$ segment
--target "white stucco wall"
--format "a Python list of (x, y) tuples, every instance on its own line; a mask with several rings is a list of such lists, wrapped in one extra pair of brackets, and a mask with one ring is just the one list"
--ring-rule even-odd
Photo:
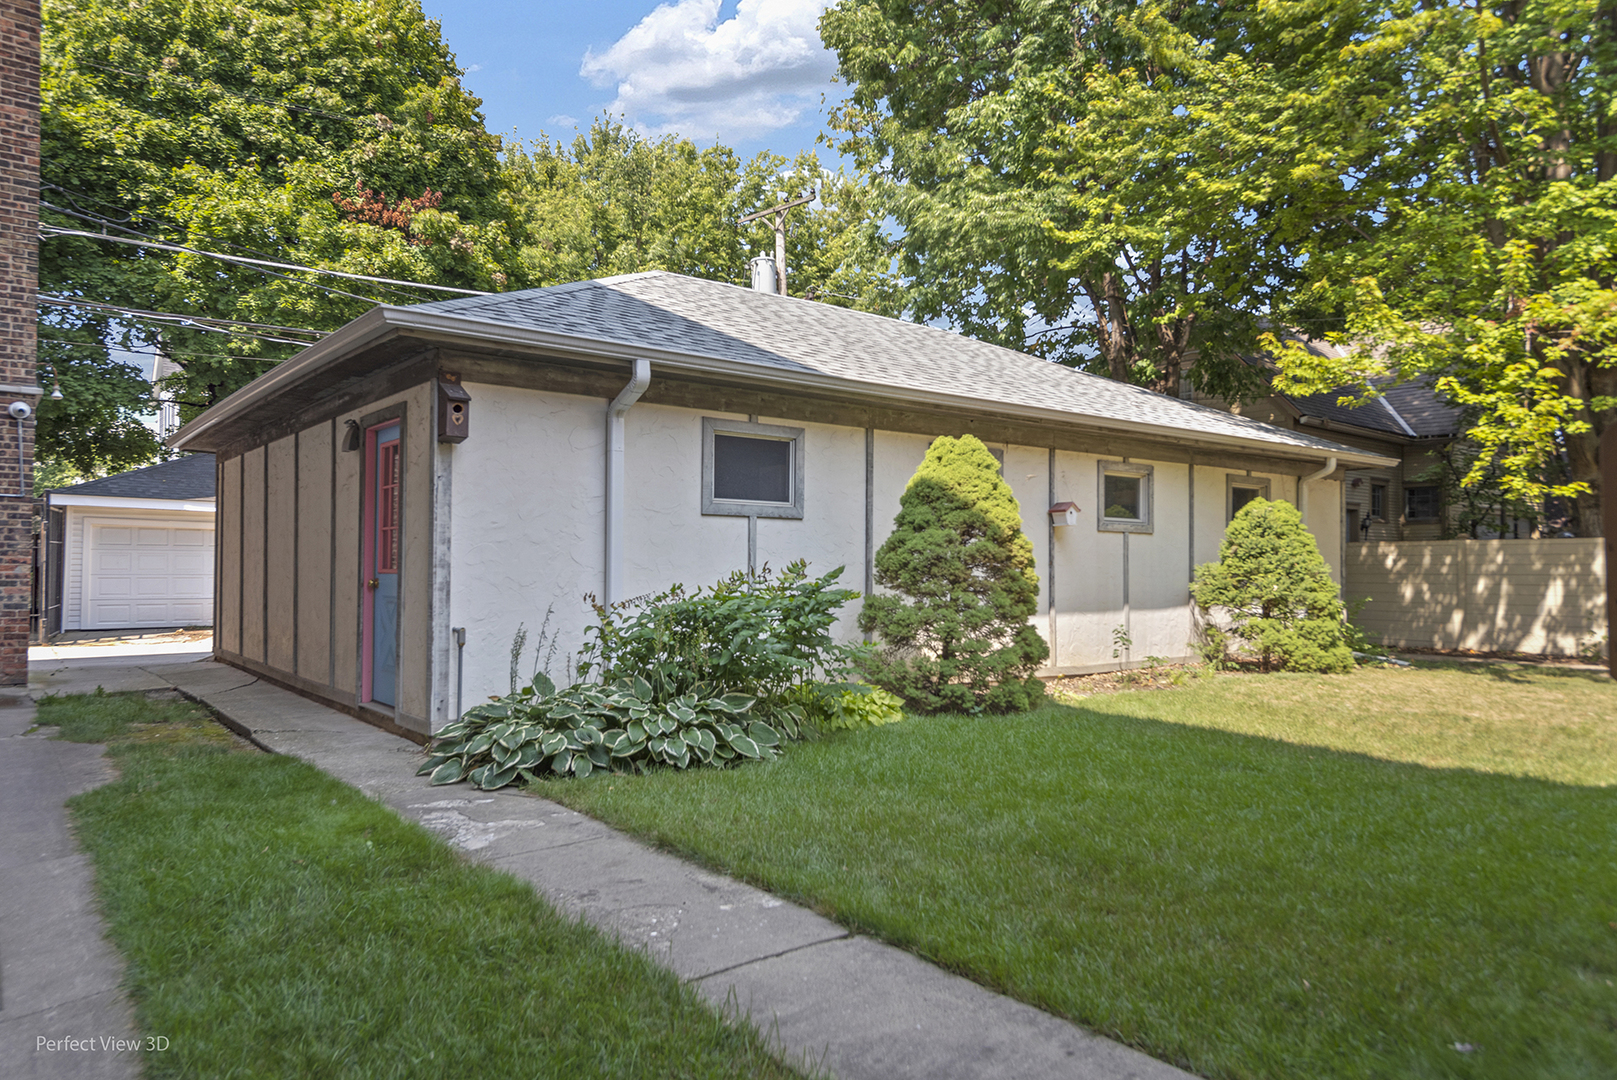
[[(519, 622), (530, 632), (520, 675), (531, 674), (546, 610), (551, 608), (551, 675), (562, 678), (595, 617), (584, 598), (603, 590), (605, 400), (491, 385), (467, 385), (477, 405), (473, 436), (451, 451), (453, 580), (449, 608), (451, 625), (467, 628), (460, 693), (463, 708), (509, 690), (510, 648)], [(1046, 515), (1052, 486), (1046, 447), (990, 444), (1005, 453), (1005, 476), (1019, 500), (1042, 584), (1036, 629), (1050, 637), (1051, 569), (1054, 573), (1055, 669), (1099, 670), (1151, 656), (1188, 657), (1193, 630), (1188, 591), (1193, 565), (1216, 559), (1226, 520), (1227, 468), (1196, 466), (1193, 528), (1189, 465), (1133, 459), (1153, 466), (1153, 531), (1134, 535), (1097, 530), (1100, 456), (1062, 451), (1055, 454), (1054, 498), (1081, 506), (1079, 524), (1056, 529), (1052, 553)], [(626, 415), (625, 596), (661, 591), (674, 583), (704, 586), (748, 564), (748, 519), (701, 514), (702, 416), (746, 420), (746, 415), (638, 403)], [(845, 565), (844, 584), (861, 590), (865, 572), (865, 429), (765, 417), (758, 421), (805, 429), (804, 518), (758, 521), (756, 560), (777, 570), (803, 557), (814, 574)], [(876, 431), (872, 493), (874, 549), (889, 535), (902, 492), (932, 440), (926, 436)], [(1326, 480), (1312, 485), (1308, 520), (1334, 537), (1340, 485)], [(1271, 497), (1296, 500), (1295, 477), (1269, 475)], [(856, 636), (857, 605), (850, 605), (837, 629), (845, 640)], [(1127, 656), (1113, 659), (1113, 631), (1122, 626), (1132, 640)], [(1335, 567), (1338, 557), (1328, 542), (1325, 554)]]

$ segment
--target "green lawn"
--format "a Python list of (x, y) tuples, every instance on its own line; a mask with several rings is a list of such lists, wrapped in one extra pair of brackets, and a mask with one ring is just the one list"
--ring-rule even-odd
[(1363, 670), (1347, 676), (1213, 676), (1174, 690), (1112, 694), (1005, 719), (934, 717), (792, 747), (781, 761), (729, 770), (548, 782), (541, 793), (792, 898), (1025, 1000), (1211, 1077), (1588, 1077), (1617, 1075), (1617, 690), (1605, 677), (1497, 666)]
[(170, 1039), (170, 1049), (144, 1057), (146, 1077), (423, 1077), (785, 1077), (749, 1025), (728, 1025), (667, 972), (541, 902), (527, 884), (463, 861), (437, 839), (335, 780), (293, 759), (244, 750), (194, 706), (122, 694), (45, 700), (39, 722), (60, 725), (64, 738), (110, 742), (122, 779), (72, 800), (74, 826), (95, 863), (96, 885), (112, 939), (124, 956), (140, 1032)]

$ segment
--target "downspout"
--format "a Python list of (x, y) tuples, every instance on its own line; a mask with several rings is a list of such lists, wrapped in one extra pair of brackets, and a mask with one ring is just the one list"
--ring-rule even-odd
[(650, 361), (635, 358), (631, 380), (608, 406), (606, 421), (605, 529), (604, 603), (610, 605), (621, 599), (623, 572), (622, 520), (625, 479), (625, 416), (650, 385), (651, 377)]
[(1299, 514), (1303, 521), (1305, 528), (1307, 528), (1306, 517), (1306, 484), (1327, 477), (1337, 469), (1338, 458), (1333, 455), (1327, 458), (1326, 464), (1318, 471), (1299, 477), (1298, 482), (1298, 506)]

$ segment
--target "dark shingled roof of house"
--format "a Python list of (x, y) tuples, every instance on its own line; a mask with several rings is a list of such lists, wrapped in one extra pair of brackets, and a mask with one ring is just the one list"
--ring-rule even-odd
[(1236, 438), (1252, 443), (1329, 453), (1349, 449), (1313, 434), (1286, 429), (1078, 371), (934, 327), (666, 272), (655, 271), (508, 293), (431, 302), (411, 308), (627, 344), (655, 343), (662, 348), (783, 371), (830, 376), (850, 382), (948, 395), (980, 402), (1040, 407), (1083, 416), (1148, 425), (1161, 429)]
[[(1363, 391), (1363, 387), (1343, 386), (1322, 394), (1303, 396), (1281, 395), (1303, 415), (1327, 420), (1332, 423), (1408, 438), (1452, 437), (1463, 428), (1461, 409), (1449, 403), (1437, 393), (1432, 377), (1421, 377), (1404, 383), (1385, 378), (1371, 380), (1381, 395), (1358, 405), (1339, 404), (1341, 398), (1356, 399)], [(1319, 356), (1343, 358), (1347, 353), (1342, 347), (1322, 340), (1302, 340), (1305, 347)], [(1248, 362), (1273, 371), (1273, 363), (1268, 357), (1247, 357)]]
[(193, 453), (168, 461), (68, 487), (53, 489), (54, 492), (96, 496), (173, 500), (177, 501), (207, 499), (215, 497), (215, 459), (212, 453)]

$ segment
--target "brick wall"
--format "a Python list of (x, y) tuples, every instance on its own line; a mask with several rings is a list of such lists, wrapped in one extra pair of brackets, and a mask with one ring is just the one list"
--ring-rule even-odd
[[(18, 399), (37, 405), (38, 397), (18, 390), (36, 385), (36, 322), (39, 153), (39, 107), (40, 6), (38, 0), (0, 0), (0, 387), (0, 410)], [(17, 423), (0, 412), (0, 684), (26, 683), (27, 675), (33, 512), (31, 484), (34, 426), (31, 419), (23, 423), (20, 462)]]

